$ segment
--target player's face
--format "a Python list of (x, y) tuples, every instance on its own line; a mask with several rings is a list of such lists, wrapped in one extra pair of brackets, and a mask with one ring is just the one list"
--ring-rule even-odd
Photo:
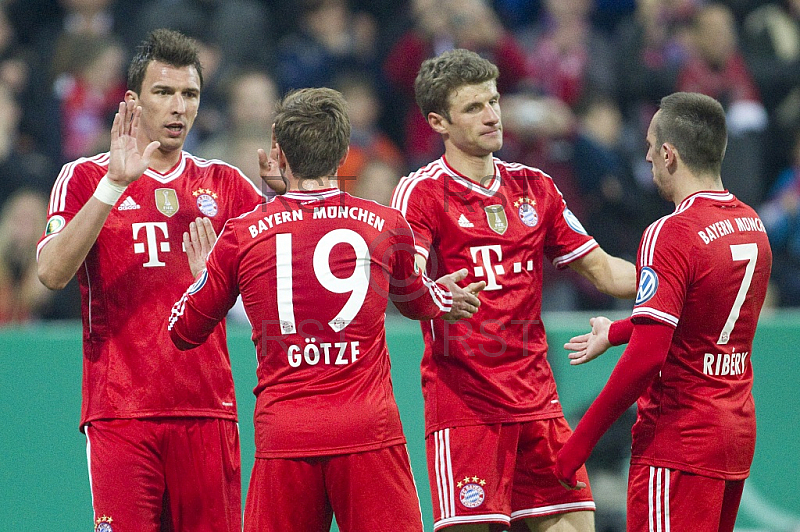
[(163, 153), (182, 149), (186, 137), (197, 115), (200, 99), (200, 79), (194, 66), (176, 67), (154, 60), (147, 67), (140, 94), (128, 91), (128, 97), (134, 97), (142, 108), (139, 138), (148, 142), (158, 140), (161, 144), (160, 149)]
[(664, 152), (661, 145), (657, 145), (656, 141), (655, 128), (660, 110), (654, 116), (650, 123), (646, 137), (647, 149), (646, 160), (651, 163), (654, 184), (662, 197), (668, 201), (672, 200), (671, 193), (670, 178), (670, 174), (666, 167), (666, 162), (664, 156)]
[(459, 150), (468, 155), (481, 157), (489, 155), (501, 148), (503, 143), (501, 116), (496, 82), (492, 80), (480, 84), (463, 86), (450, 96), (450, 120), (444, 120), (442, 125), (446, 130), (446, 140)]

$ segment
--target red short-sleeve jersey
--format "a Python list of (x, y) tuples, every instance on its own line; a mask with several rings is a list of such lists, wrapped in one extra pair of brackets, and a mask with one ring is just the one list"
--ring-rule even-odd
[[(177, 165), (164, 175), (149, 168), (137, 181), (130, 184), (111, 211), (97, 239), (77, 273), (82, 296), (83, 342), (83, 398), (81, 425), (100, 419), (176, 416), (198, 416), (236, 419), (235, 396), (223, 325), (215, 330), (211, 341), (190, 356), (177, 350), (169, 339), (164, 324), (173, 303), (193, 280), (182, 243), (182, 236), (196, 217), (207, 216), (218, 233), (227, 219), (252, 209), (263, 200), (256, 187), (236, 168), (218, 161), (208, 161), (183, 152)], [(50, 199), (48, 224), (38, 246), (39, 251), (68, 224), (93, 194), (99, 181), (107, 172), (109, 153), (66, 163), (55, 182)]]
[(494, 159), (495, 173), (478, 184), (451, 169), (444, 157), (401, 179), (394, 193), (392, 205), (402, 211), (415, 233), (418, 253), (427, 258), (427, 268), (431, 278), (467, 267), (469, 274), (464, 283), (486, 281), (487, 286), (480, 295), (481, 307), (473, 318), (451, 325), (438, 319), (422, 324), (425, 350), (421, 367), (427, 432), (454, 426), (551, 418), (562, 415), (552, 371), (546, 358), (547, 344), (541, 317), (542, 271), (545, 257), (561, 268), (598, 247), (568, 208), (550, 176), (534, 168)]
[(451, 295), (446, 289), (426, 278), (415, 265), (413, 232), (397, 210), (332, 189), (312, 192), (290, 192), (239, 218), (230, 220), (209, 254), (206, 271), (174, 307), (169, 327), (174, 342), (184, 347), (200, 344), (241, 294), (245, 310), (253, 327), (253, 339), (258, 357), (255, 418), (256, 456), (264, 458), (321, 456), (373, 450), (405, 442), (392, 388), (389, 357), (385, 336), (385, 309), (390, 298), (406, 316), (418, 319), (436, 318), (451, 308)]
[(673, 213), (656, 221), (644, 233), (638, 253), (639, 288), (632, 316), (634, 321), (647, 318), (673, 326), (675, 330), (666, 361), (659, 374), (638, 402), (638, 418), (633, 431), (632, 463), (666, 467), (703, 475), (733, 480), (747, 477), (753, 457), (756, 433), (754, 404), (751, 393), (753, 378), (751, 361), (753, 340), (760, 311), (765, 298), (771, 268), (772, 254), (763, 224), (753, 209), (726, 192), (699, 192), (685, 199)]

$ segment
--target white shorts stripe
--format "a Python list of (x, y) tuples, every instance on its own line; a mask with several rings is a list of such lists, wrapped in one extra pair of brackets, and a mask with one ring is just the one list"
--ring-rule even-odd
[(91, 457), (91, 444), (90, 440), (89, 433), (90, 426), (87, 425), (84, 430), (86, 438), (86, 448), (89, 482), (90, 493), (92, 509), (93, 517), (93, 524), (96, 519), (96, 515), (94, 515), (94, 505), (93, 488), (91, 466), (92, 462)]
[(445, 437), (445, 453), (446, 471), (447, 475), (446, 480), (448, 492), (448, 496), (450, 505), (450, 515), (455, 515), (455, 507), (454, 484), (451, 455), (450, 452), (450, 429), (444, 429)]
[(442, 472), (443, 464), (442, 455), (441, 430), (433, 434), (435, 445), (435, 454), (434, 465), (438, 499), (439, 503), (440, 519), (446, 518), (444, 502), (444, 486), (442, 480)]
[(671, 532), (669, 503), (670, 483), (670, 470), (665, 468), (658, 468), (651, 466), (648, 488), (648, 510), (649, 532)]
[(670, 532), (670, 514), (669, 510), (670, 494), (670, 470), (665, 468), (664, 491), (664, 505), (665, 527), (665, 532)]
[(656, 474), (656, 496), (655, 501), (657, 524), (656, 528), (656, 532), (662, 532), (662, 509), (661, 504), (662, 482), (662, 468), (658, 468)]
[(653, 503), (654, 491), (653, 487), (654, 481), (655, 468), (651, 466), (649, 471), (648, 494), (648, 510), (649, 532), (654, 532), (653, 508), (652, 507)]
[(434, 521), (436, 522), (449, 519), (455, 516), (456, 509), (455, 507), (453, 473), (450, 451), (450, 429), (443, 429), (432, 434), (435, 444), (435, 458), (434, 462), (440, 517)]

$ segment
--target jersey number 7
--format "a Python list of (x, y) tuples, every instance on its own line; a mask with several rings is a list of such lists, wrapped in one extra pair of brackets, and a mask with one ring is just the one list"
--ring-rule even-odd
[(739, 317), (741, 308), (743, 304), (752, 281), (758, 255), (758, 246), (754, 243), (740, 244), (730, 246), (733, 261), (748, 261), (742, 281), (735, 300), (717, 342), (718, 345), (726, 345), (730, 339), (730, 335)]

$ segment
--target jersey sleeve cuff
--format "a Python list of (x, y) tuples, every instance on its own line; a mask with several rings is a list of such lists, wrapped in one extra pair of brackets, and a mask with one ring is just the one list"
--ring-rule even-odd
[(553, 264), (557, 269), (562, 269), (572, 262), (586, 255), (600, 245), (593, 239), (591, 239), (572, 251), (564, 255), (562, 255), (553, 259)]
[(679, 318), (665, 312), (649, 307), (637, 307), (632, 311), (631, 319), (640, 318), (647, 318), (670, 326), (674, 328), (678, 325)]
[(632, 334), (634, 325), (632, 320), (630, 317), (626, 319), (615, 321), (610, 325), (608, 333), (608, 339), (612, 346), (616, 346), (628, 343)]

